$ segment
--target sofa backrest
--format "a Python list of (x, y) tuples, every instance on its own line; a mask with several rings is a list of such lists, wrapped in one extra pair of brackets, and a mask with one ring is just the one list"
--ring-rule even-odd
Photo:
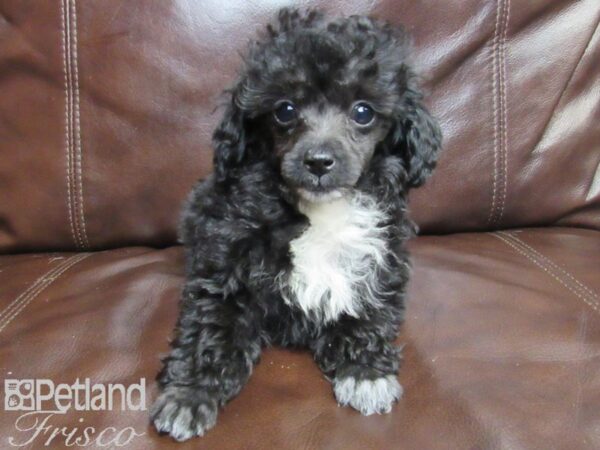
[[(168, 245), (174, 243), (179, 209), (192, 184), (212, 169), (211, 133), (220, 117), (220, 92), (232, 83), (246, 42), (273, 17), (277, 8), (298, 2), (135, 0), (59, 0), (55, 2), (3, 1), (0, 22), (0, 252), (100, 248), (124, 245)], [(302, 6), (321, 6), (333, 14), (369, 14), (405, 25), (414, 38), (413, 60), (424, 81), (430, 110), (440, 119), (444, 134), (444, 150), (432, 180), (411, 196), (412, 214), (425, 234), (556, 224), (600, 229), (600, 33), (598, 27), (600, 4), (597, 0), (534, 1), (528, 0), (468, 0), (443, 4), (436, 0), (322, 1), (302, 2)]]

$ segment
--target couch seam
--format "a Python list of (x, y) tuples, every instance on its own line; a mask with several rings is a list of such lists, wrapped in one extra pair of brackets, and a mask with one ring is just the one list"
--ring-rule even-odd
[[(85, 253), (72, 256), (63, 263), (47, 272), (39, 278), (2, 312), (2, 315), (7, 314), (5, 317), (0, 319), (0, 333), (43, 291), (72, 267), (92, 255), (89, 253)], [(7, 311), (12, 308), (10, 315)]]
[(554, 269), (570, 279), (576, 284), (578, 285), (581, 290), (585, 292), (583, 295), (588, 295), (596, 299), (599, 299), (598, 295), (590, 288), (581, 282), (573, 275), (569, 272), (541, 253), (513, 234), (509, 232), (500, 232), (498, 233), (510, 239), (519, 244), (530, 252), (535, 256), (543, 260)]
[(503, 216), (507, 194), (508, 174), (508, 136), (507, 125), (508, 121), (506, 91), (506, 42), (508, 31), (508, 25), (510, 17), (510, 0), (497, 0), (496, 15), (492, 48), (492, 109), (494, 126), (493, 131), (493, 175), (492, 196), (487, 223), (491, 227), (499, 223)]
[(72, 147), (71, 143), (72, 115), (72, 109), (71, 104), (72, 100), (71, 89), (71, 62), (67, 54), (70, 54), (70, 28), (68, 10), (68, 6), (65, 0), (61, 0), (60, 8), (61, 18), (62, 51), (63, 61), (64, 86), (65, 104), (65, 149), (67, 164), (66, 170), (67, 174), (67, 197), (68, 215), (72, 238), (77, 248), (81, 246), (80, 235), (75, 220), (73, 195), (72, 170)]
[(77, 15), (76, 9), (77, 5), (75, 0), (61, 0), (60, 9), (61, 13), (63, 68), (65, 83), (65, 140), (67, 164), (67, 199), (69, 222), (71, 229), (71, 234), (76, 247), (80, 249), (89, 248), (89, 243), (85, 218), (85, 214), (83, 190), (83, 173), (80, 110), (80, 94), (78, 60)]
[(20, 302), (23, 297), (29, 294), (29, 292), (33, 289), (46, 277), (50, 275), (55, 271), (60, 269), (66, 262), (65, 260), (57, 265), (47, 272), (42, 275), (35, 281), (26, 289), (4, 308), (0, 313), (0, 322), (4, 316), (8, 315), (10, 310), (14, 309), (15, 305)]
[(506, 0), (504, 5), (505, 9), (503, 27), (503, 33), (501, 43), (501, 52), (500, 71), (501, 69), (500, 98), (502, 107), (501, 110), (501, 120), (503, 131), (501, 143), (501, 148), (503, 179), (498, 216), (495, 223), (500, 223), (503, 217), (507, 193), (508, 175), (508, 130), (507, 90), (506, 83), (506, 43), (508, 31), (508, 27), (510, 16), (510, 0)]
[(492, 45), (492, 92), (493, 136), (493, 166), (492, 173), (493, 177), (492, 184), (492, 196), (489, 215), (487, 220), (488, 224), (492, 224), (492, 220), (496, 206), (497, 186), (497, 180), (498, 176), (497, 172), (498, 160), (498, 122), (497, 118), (498, 114), (498, 100), (496, 95), (498, 79), (497, 66), (498, 63), (497, 52), (499, 38), (501, 9), (501, 0), (497, 0), (496, 5), (496, 14)]
[(571, 287), (563, 280), (545, 266), (506, 237), (497, 233), (489, 233), (493, 236), (500, 240), (534, 264), (541, 269), (547, 274), (581, 300), (599, 314), (600, 312), (600, 305), (582, 295)]
[(75, 113), (74, 118), (74, 133), (76, 141), (75, 152), (75, 170), (78, 194), (78, 210), (83, 247), (88, 249), (89, 245), (86, 228), (84, 205), (83, 187), (82, 150), (81, 137), (80, 114), (80, 92), (78, 62), (78, 40), (77, 17), (77, 5), (76, 0), (71, 0), (71, 12), (73, 28), (73, 42), (72, 49), (74, 73), (74, 91), (75, 95), (74, 108)]

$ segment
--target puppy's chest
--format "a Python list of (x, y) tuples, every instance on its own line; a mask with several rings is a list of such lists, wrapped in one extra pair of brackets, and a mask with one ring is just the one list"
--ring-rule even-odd
[(373, 200), (366, 198), (342, 199), (331, 202), (303, 205), (302, 211), (309, 219), (310, 225), (299, 237), (289, 243), (292, 267), (289, 272), (280, 275), (279, 279), (281, 291), (286, 302), (297, 306), (309, 317), (324, 322), (335, 320), (342, 314), (358, 317), (363, 307), (367, 304), (377, 305), (380, 291), (378, 272), (385, 263), (388, 249), (385, 228), (382, 224), (385, 220), (385, 215)]

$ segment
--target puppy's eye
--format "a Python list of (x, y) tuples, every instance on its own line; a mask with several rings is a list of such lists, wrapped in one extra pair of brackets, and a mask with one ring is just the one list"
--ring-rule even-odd
[(357, 102), (353, 107), (350, 114), (351, 119), (358, 124), (364, 126), (368, 125), (373, 122), (375, 117), (375, 113), (373, 109), (370, 105), (365, 102)]
[(292, 102), (288, 101), (279, 101), (276, 105), (274, 112), (274, 116), (277, 122), (282, 125), (288, 125), (297, 119), (298, 114), (295, 106)]

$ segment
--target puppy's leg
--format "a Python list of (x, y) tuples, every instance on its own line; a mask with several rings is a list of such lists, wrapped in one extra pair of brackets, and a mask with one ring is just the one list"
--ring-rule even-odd
[[(379, 321), (365, 321), (353, 319), (344, 319), (329, 328), (314, 342), (315, 359), (323, 371), (331, 377), (335, 395), (339, 404), (343, 406), (349, 405), (365, 415), (389, 413), (394, 402), (400, 398), (403, 391), (397, 379), (400, 349), (394, 345), (397, 327), (386, 324), (382, 326)], [(382, 327), (388, 333), (382, 333)]]
[(152, 422), (158, 431), (167, 433), (179, 441), (202, 435), (216, 423), (218, 407), (225, 403), (239, 392), (248, 379), (261, 351), (259, 324), (241, 293), (225, 299), (221, 296), (211, 295), (205, 290), (198, 291), (190, 287), (184, 290), (176, 333), (171, 352), (165, 359), (163, 369), (157, 378), (161, 391), (151, 411)]

